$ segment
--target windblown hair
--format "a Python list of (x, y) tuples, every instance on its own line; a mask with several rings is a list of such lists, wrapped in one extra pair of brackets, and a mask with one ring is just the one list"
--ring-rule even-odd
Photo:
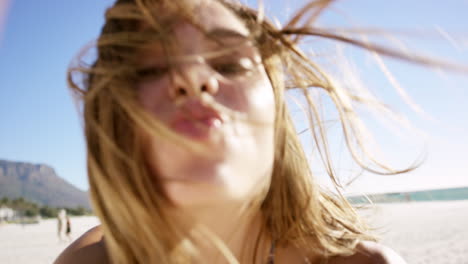
[[(165, 137), (169, 140), (181, 140), (182, 144), (194, 145), (171, 131), (144, 111), (137, 101), (134, 85), (138, 78), (136, 55), (143, 45), (157, 41), (170, 48), (171, 40), (159, 13), (161, 8), (198, 27), (197, 19), (185, 1), (143, 0), (119, 0), (106, 12), (106, 21), (97, 43), (97, 59), (89, 66), (83, 62), (69, 69), (69, 85), (82, 102), (87, 148), (87, 156), (90, 191), (95, 212), (102, 222), (107, 249), (113, 263), (186, 263), (195, 250), (195, 243), (180, 243), (182, 237), (190, 239), (166, 213), (168, 202), (156, 177), (150, 173), (144, 159), (142, 139), (138, 131), (143, 131)], [(273, 87), (276, 103), (275, 138), (275, 158), (271, 182), (258, 203), (264, 217), (263, 230), (269, 234), (278, 245), (292, 245), (325, 259), (331, 256), (354, 254), (358, 241), (374, 239), (368, 228), (343, 196), (330, 194), (320, 188), (313, 177), (285, 101), (285, 94), (288, 88), (300, 89), (307, 100), (310, 131), (329, 175), (338, 184), (332, 165), (322, 118), (319, 107), (310, 94), (310, 88), (321, 89), (332, 100), (340, 116), (342, 129), (351, 154), (357, 163), (367, 170), (382, 174), (395, 174), (410, 170), (396, 171), (367, 156), (371, 163), (364, 161), (360, 153), (366, 154), (360, 132), (360, 121), (353, 106), (362, 102), (358, 94), (354, 94), (335, 85), (332, 79), (298, 47), (302, 37), (311, 36), (331, 39), (357, 46), (376, 52), (426, 64), (431, 62), (417, 57), (405, 57), (386, 49), (314, 27), (314, 22), (320, 14), (333, 1), (327, 0), (318, 0), (311, 2), (298, 12), (284, 28), (278, 28), (264, 18), (263, 14), (240, 4), (223, 0), (216, 0), (232, 11), (250, 29), (251, 39), (260, 52), (263, 64)], [(81, 75), (81, 82), (75, 78), (77, 73)]]

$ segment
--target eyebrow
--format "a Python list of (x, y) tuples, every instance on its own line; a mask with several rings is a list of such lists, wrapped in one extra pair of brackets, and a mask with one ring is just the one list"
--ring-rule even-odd
[(215, 38), (230, 37), (236, 38), (245, 39), (245, 40), (249, 38), (249, 36), (242, 33), (238, 31), (232, 29), (226, 28), (215, 28), (207, 32), (207, 36), (211, 38)]
[[(206, 36), (211, 39), (218, 41), (224, 38), (230, 38), (239, 39), (241, 44), (243, 41), (247, 41), (250, 40), (250, 35), (246, 35), (236, 30), (227, 28), (220, 27), (216, 27), (206, 32)], [(157, 51), (155, 52), (159, 52), (163, 49), (159, 46), (152, 45), (153, 50), (156, 46), (157, 47)], [(221, 41), (217, 43), (220, 45), (224, 44), (226, 44)], [(144, 56), (144, 58), (148, 58), (148, 56)], [(230, 50), (229, 48), (226, 50)], [(232, 46), (231, 49), (233, 48)]]

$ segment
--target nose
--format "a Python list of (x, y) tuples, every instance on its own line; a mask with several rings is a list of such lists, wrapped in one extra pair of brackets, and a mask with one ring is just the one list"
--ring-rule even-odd
[(201, 96), (202, 93), (207, 93), (214, 96), (218, 92), (219, 84), (215, 74), (205, 63), (199, 62), (194, 62), (192, 63), (186, 63), (182, 65), (175, 67), (172, 73), (172, 83), (171, 87), (170, 94), (173, 99), (177, 99), (185, 97), (196, 97)]

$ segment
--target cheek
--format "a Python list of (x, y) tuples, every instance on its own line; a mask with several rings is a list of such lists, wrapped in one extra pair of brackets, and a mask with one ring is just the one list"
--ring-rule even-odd
[(144, 109), (157, 117), (164, 119), (165, 118), (165, 114), (170, 112), (171, 106), (171, 101), (169, 97), (168, 89), (164, 87), (168, 87), (169, 83), (167, 80), (162, 80), (160, 81), (156, 81), (146, 82), (142, 83), (137, 86), (138, 92), (138, 99)]
[(274, 94), (271, 86), (269, 82), (264, 82), (260, 88), (248, 92), (248, 99), (251, 110), (249, 114), (255, 119), (263, 123), (269, 124), (273, 124), (275, 117), (275, 103)]
[(226, 106), (236, 111), (246, 114), (248, 120), (256, 123), (267, 124), (271, 124), (274, 122), (275, 114), (275, 100), (272, 86), (265, 72), (261, 71), (260, 73), (238, 82), (235, 82), (224, 89), (221, 86), (220, 92), (221, 90), (220, 101)]
[[(142, 83), (137, 86), (137, 96), (142, 108), (152, 114), (152, 116), (165, 123), (170, 117), (171, 109), (173, 108), (170, 103), (171, 102), (167, 90), (163, 88), (165, 84), (158, 81), (151, 82), (146, 82)], [(162, 162), (161, 160), (161, 154), (165, 152), (168, 148), (165, 141), (157, 136), (151, 135), (141, 130), (139, 135), (143, 140), (143, 149), (146, 162), (150, 168), (151, 172), (155, 175), (161, 173), (157, 165)]]

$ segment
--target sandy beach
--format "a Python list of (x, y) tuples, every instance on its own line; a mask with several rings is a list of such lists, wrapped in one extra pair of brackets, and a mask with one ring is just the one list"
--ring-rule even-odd
[(382, 243), (396, 250), (409, 264), (468, 264), (468, 201), (462, 201), (421, 202), (390, 204), (379, 204), (370, 209), (363, 212), (363, 215), (369, 215), (373, 226), (377, 228), (376, 232), (382, 239)]
[[(381, 236), (383, 243), (393, 248), (398, 252), (411, 264), (468, 264), (468, 201), (452, 201), (450, 202), (424, 202), (400, 204), (379, 204), (370, 209), (362, 210), (362, 214), (369, 218)], [(40, 224), (30, 225), (0, 225), (0, 264), (33, 264), (51, 263), (62, 250), (67, 246), (70, 242), (59, 242), (56, 232), (57, 224), (56, 220), (43, 220)], [(100, 223), (95, 217), (76, 217), (71, 219), (72, 223), (72, 232), (73, 238), (77, 238), (88, 229)]]
[[(0, 263), (5, 264), (51, 264), (55, 259), (70, 243), (66, 241), (59, 241), (57, 234), (57, 219), (42, 220), (39, 224), (23, 225), (12, 224), (6, 225), (0, 225)], [(71, 217), (72, 238), (75, 239), (91, 228), (99, 224), (97, 217)]]

